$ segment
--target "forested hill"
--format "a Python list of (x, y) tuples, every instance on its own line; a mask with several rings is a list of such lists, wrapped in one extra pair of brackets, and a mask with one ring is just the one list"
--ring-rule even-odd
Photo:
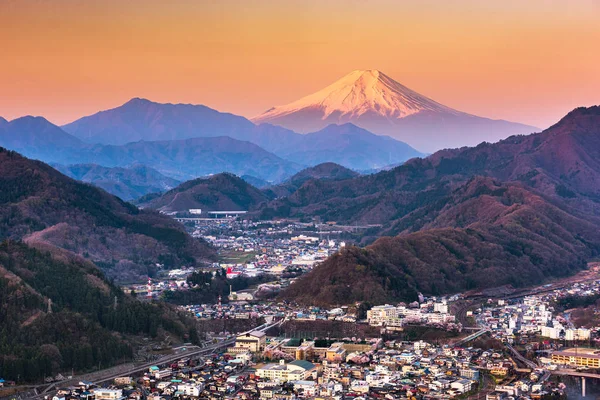
[(67, 177), (44, 163), (27, 159), (17, 153), (0, 148), (0, 240), (7, 239), (24, 240), (29, 243), (45, 243), (77, 253), (102, 266), (107, 274), (118, 279), (135, 279), (152, 273), (157, 262), (170, 267), (212, 260), (214, 252), (205, 242), (189, 237), (179, 224), (167, 217), (152, 211), (141, 210), (93, 186), (81, 183)]
[(151, 194), (138, 199), (136, 203), (145, 208), (171, 212), (186, 212), (190, 209), (201, 209), (203, 213), (210, 211), (222, 211), (227, 210), (246, 211), (269, 199), (264, 193), (241, 178), (229, 173), (221, 173), (208, 177), (194, 179), (183, 183), (171, 190), (163, 194)]
[[(55, 374), (73, 369), (78, 373), (99, 366), (104, 368), (117, 362), (131, 359), (136, 349), (131, 340), (136, 334), (159, 340), (166, 334), (175, 339), (197, 342), (198, 338), (192, 321), (163, 304), (142, 303), (125, 294), (105, 279), (95, 265), (63, 250), (38, 250), (19, 242), (5, 241), (0, 246), (0, 343), (0, 374), (4, 379), (34, 382)], [(48, 305), (51, 299), (51, 311)]]
[(600, 107), (576, 109), (554, 126), (541, 133), (510, 138), (495, 144), (484, 143), (476, 147), (439, 152), (425, 159), (413, 160), (391, 171), (330, 184), (326, 187), (318, 182), (304, 186), (288, 198), (272, 202), (270, 212), (301, 216), (308, 210), (327, 219), (342, 221), (357, 221), (383, 224), (372, 236), (398, 235), (380, 238), (363, 250), (349, 249), (333, 257), (290, 286), (282, 297), (309, 303), (336, 304), (373, 299), (381, 301), (409, 300), (419, 291), (428, 295), (449, 293), (508, 284), (515, 286), (537, 284), (546, 279), (574, 273), (600, 253), (600, 161)]

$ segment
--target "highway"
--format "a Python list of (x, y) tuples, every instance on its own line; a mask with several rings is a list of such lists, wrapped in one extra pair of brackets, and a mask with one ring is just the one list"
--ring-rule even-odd
[(533, 369), (538, 368), (538, 365), (532, 361), (527, 359), (520, 354), (513, 346), (507, 343), (505, 345), (518, 361), (522, 362), (525, 365), (533, 370)]

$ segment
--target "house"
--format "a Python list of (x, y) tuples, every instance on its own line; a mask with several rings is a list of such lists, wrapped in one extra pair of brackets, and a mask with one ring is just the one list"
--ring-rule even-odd
[(311, 397), (316, 395), (317, 391), (317, 383), (314, 381), (294, 381), (293, 384), (294, 391), (298, 393), (302, 393), (304, 397)]

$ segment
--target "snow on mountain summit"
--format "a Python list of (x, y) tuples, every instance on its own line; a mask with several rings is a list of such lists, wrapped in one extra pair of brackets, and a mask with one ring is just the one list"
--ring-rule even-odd
[(325, 120), (332, 117), (341, 123), (368, 113), (392, 119), (405, 117), (423, 111), (441, 112), (455, 114), (461, 113), (434, 101), (404, 86), (378, 70), (355, 70), (323, 89), (287, 105), (274, 107), (253, 119), (256, 123), (266, 122), (270, 120), (303, 110), (317, 109), (322, 112), (321, 119)]
[(355, 70), (323, 89), (289, 104), (272, 108), (251, 120), (257, 124), (267, 123), (280, 126), (301, 133), (317, 132), (332, 124), (340, 125), (350, 123), (376, 134), (389, 136), (406, 143), (423, 152), (433, 152), (443, 148), (469, 146), (475, 146), (483, 141), (494, 142), (516, 134), (525, 134), (533, 132), (538, 128), (508, 121), (485, 118), (459, 111), (441, 104), (406, 87), (378, 70)]

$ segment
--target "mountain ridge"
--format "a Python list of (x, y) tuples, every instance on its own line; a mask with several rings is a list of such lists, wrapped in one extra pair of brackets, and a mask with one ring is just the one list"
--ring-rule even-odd
[(66, 165), (54, 164), (53, 167), (57, 169), (62, 173), (72, 178), (83, 182), (90, 183), (126, 201), (136, 199), (146, 194), (170, 190), (182, 182), (163, 175), (154, 169), (142, 164), (135, 164), (131, 166), (123, 167), (106, 167), (96, 164), (72, 164)]
[[(66, 131), (84, 140), (106, 145), (127, 145), (139, 141), (185, 140), (200, 137), (228, 136), (234, 139), (251, 142), (280, 157), (308, 167), (307, 159), (314, 164), (330, 161), (343, 164), (347, 167), (355, 169), (371, 169), (394, 163), (399, 163), (423, 154), (398, 140), (385, 139), (366, 131), (355, 129), (352, 135), (346, 136), (348, 142), (344, 145), (335, 138), (324, 138), (326, 132), (316, 132), (312, 135), (306, 136), (278, 126), (267, 124), (256, 125), (243, 117), (217, 111), (202, 105), (176, 104), (164, 104), (136, 98), (118, 107), (88, 116), (63, 126)], [(332, 132), (336, 129), (349, 131), (348, 127), (333, 128), (329, 127), (328, 132)], [(365, 143), (374, 151), (360, 151)], [(387, 151), (389, 155), (387, 159), (382, 158), (378, 153)], [(315, 149), (319, 149), (321, 153), (313, 154)], [(239, 171), (227, 171), (239, 174)]]
[(116, 197), (88, 184), (77, 182), (44, 163), (26, 158), (15, 152), (0, 148), (0, 240), (22, 240), (32, 245), (39, 243), (68, 250), (85, 257), (102, 267), (107, 276), (120, 280), (135, 280), (153, 274), (158, 262), (168, 267), (182, 263), (193, 265), (212, 260), (215, 255), (214, 250), (203, 241), (191, 238), (178, 223), (167, 217), (151, 211), (140, 210)]
[[(515, 286), (539, 283), (550, 276), (559, 277), (585, 267), (587, 260), (600, 254), (600, 206), (600, 107), (576, 109), (544, 132), (529, 135), (513, 136), (494, 144), (483, 143), (475, 147), (441, 151), (423, 159), (414, 159), (392, 170), (323, 185), (318, 182), (309, 182), (287, 198), (274, 200), (262, 206), (263, 212), (271, 215), (301, 218), (316, 214), (326, 221), (383, 225), (366, 233), (364, 243), (372, 243), (364, 249), (351, 249), (329, 259), (292, 285), (281, 297), (306, 303), (334, 304), (375, 299), (381, 302), (411, 300), (416, 292), (434, 295), (509, 284)], [(354, 289), (350, 289), (353, 282), (362, 282)]]

